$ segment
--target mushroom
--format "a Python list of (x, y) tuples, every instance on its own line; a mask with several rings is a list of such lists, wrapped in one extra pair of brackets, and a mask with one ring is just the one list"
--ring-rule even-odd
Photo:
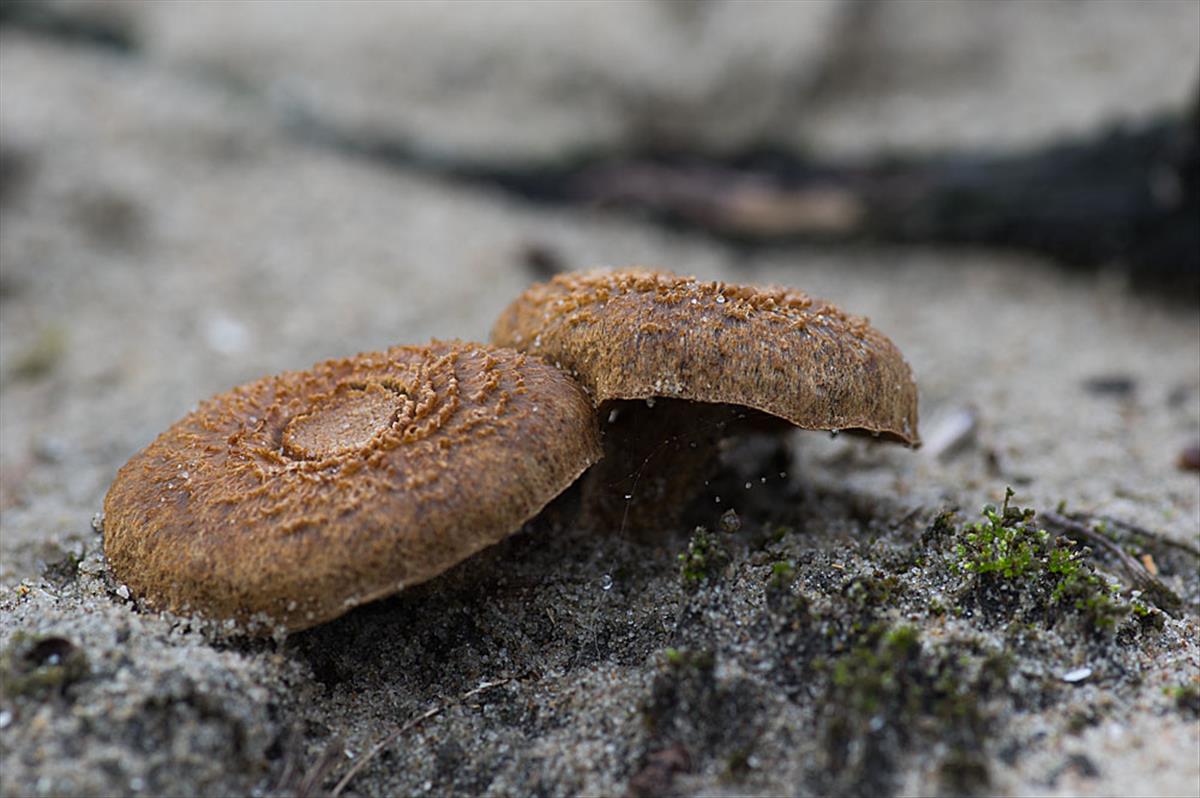
[(434, 577), (472, 554), (514, 533), (601, 456), (593, 407), (572, 378), (534, 358), (510, 350), (461, 342), (434, 342), (426, 347), (402, 347), (321, 363), (308, 370), (265, 378), (212, 398), (164, 432), (120, 470), (105, 500), (105, 552), (112, 571), (154, 608), (238, 621), (253, 632), (303, 629), (337, 617), (353, 607)]
[[(914, 447), (920, 444), (917, 434), (917, 391), (909, 367), (893, 343), (863, 319), (795, 290), (705, 282), (660, 271), (624, 269), (565, 274), (529, 288), (503, 312), (492, 331), (492, 342), (542, 356), (579, 379), (608, 423), (605, 430), (605, 460), (584, 487), (589, 503), (597, 510), (596, 493), (623, 498), (622, 518), (666, 517), (663, 507), (682, 504), (715, 461), (718, 439), (751, 426), (791, 425), (802, 429), (859, 432)], [(606, 516), (613, 503), (600, 501), (600, 513)]]

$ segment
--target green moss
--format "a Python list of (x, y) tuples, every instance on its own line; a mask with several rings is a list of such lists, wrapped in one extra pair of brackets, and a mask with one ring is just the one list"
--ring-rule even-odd
[(704, 527), (696, 527), (686, 550), (678, 555), (681, 578), (685, 586), (693, 589), (705, 580), (714, 579), (729, 561), (729, 556), (717, 538), (709, 533)]
[(710, 698), (716, 687), (716, 654), (710, 650), (693, 650), (668, 648), (663, 651), (662, 663), (647, 697), (641, 706), (642, 720), (645, 728), (653, 735), (679, 721), (688, 722), (705, 719), (701, 710), (697, 709), (706, 698)]
[(1180, 711), (1193, 717), (1200, 717), (1200, 683), (1193, 682), (1186, 684), (1164, 688), (1164, 692), (1175, 701), (1176, 706)]
[(974, 648), (947, 648), (937, 645), (925, 646), (917, 629), (906, 625), (891, 627), (877, 622), (853, 636), (850, 648), (816, 673), (829, 673), (829, 695), (824, 704), (831, 709), (823, 729), (831, 764), (842, 771), (828, 787), (828, 791), (877, 794), (891, 792), (889, 760), (916, 744), (937, 741), (948, 747), (942, 781), (954, 792), (975, 792), (985, 788), (989, 779), (984, 758), (980, 755), (991, 721), (981, 702), (1002, 691), (1007, 682), (1008, 662), (1002, 655), (982, 654)]
[(772, 564), (771, 576), (768, 580), (767, 585), (767, 590), (781, 593), (788, 591), (796, 576), (796, 569), (794, 563), (788, 560), (782, 560)]
[(741, 747), (734, 750), (727, 758), (725, 768), (720, 780), (725, 783), (736, 783), (744, 779), (750, 770), (750, 757), (752, 753), (752, 749), (748, 747)]
[(888, 632), (884, 638), (884, 647), (886, 651), (896, 655), (907, 656), (920, 650), (919, 634), (914, 627), (906, 626), (899, 626)]
[(1066, 727), (1068, 732), (1077, 735), (1083, 733), (1087, 728), (1096, 726), (1106, 717), (1109, 707), (1101, 703), (1090, 703), (1085, 706), (1074, 708), (1068, 715)]
[(703, 650), (699, 651), (683, 650), (668, 648), (663, 652), (667, 668), (680, 672), (693, 670), (703, 672), (711, 672), (715, 667), (715, 656), (712, 651)]
[(1050, 536), (1048, 532), (1029, 525), (1034, 513), (1009, 506), (1013, 491), (1009, 488), (1000, 511), (991, 504), (983, 508), (984, 521), (971, 524), (965, 528), (956, 547), (957, 567), (963, 571), (975, 574), (996, 573), (1008, 578), (1018, 577), (1038, 567), (1039, 560), (1045, 553)]
[(757, 548), (765, 548), (780, 542), (789, 534), (795, 530), (791, 526), (770, 522), (765, 522), (758, 528), (758, 532), (752, 536), (753, 545)]
[(879, 626), (867, 630), (861, 643), (834, 663), (831, 676), (833, 685), (843, 692), (844, 705), (858, 712), (869, 715), (877, 713), (899, 686), (897, 682), (905, 663), (920, 653), (919, 635), (913, 627), (902, 626), (884, 633)]
[(1130, 600), (1129, 605), (1132, 615), (1143, 629), (1162, 631), (1165, 627), (1165, 616), (1162, 611), (1141, 601), (1139, 594), (1136, 590)]
[(1109, 582), (1094, 572), (1075, 575), (1056, 586), (1056, 594), (1070, 601), (1075, 608), (1085, 614), (1095, 627), (1101, 629), (1110, 629), (1130, 613), (1130, 606), (1121, 598), (1119, 583)]
[(1054, 537), (1034, 524), (1034, 512), (1011, 505), (1013, 490), (1008, 488), (1002, 508), (987, 505), (983, 511), (984, 520), (964, 527), (955, 546), (954, 566), (958, 570), (972, 575), (983, 584), (1000, 580), (1008, 582), (1033, 595), (1037, 594), (1036, 588), (1047, 588), (1049, 606), (1070, 608), (1081, 614), (1095, 629), (1112, 629), (1132, 608), (1120, 595), (1120, 586), (1096, 573), (1069, 541)]
[(943, 761), (939, 769), (940, 780), (944, 788), (949, 794), (960, 795), (985, 794), (991, 780), (986, 759), (978, 752), (959, 749), (951, 752)]
[(872, 611), (884, 608), (894, 603), (897, 594), (903, 589), (901, 581), (896, 576), (886, 576), (882, 577), (877, 574), (872, 577), (859, 577), (854, 579), (845, 587), (843, 592), (848, 601), (857, 609), (865, 611)]

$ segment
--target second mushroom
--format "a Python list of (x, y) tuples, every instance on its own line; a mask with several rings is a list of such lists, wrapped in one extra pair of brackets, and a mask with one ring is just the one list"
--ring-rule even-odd
[(910, 368), (894, 344), (865, 320), (796, 290), (706, 282), (661, 271), (626, 269), (561, 275), (527, 290), (502, 313), (492, 332), (493, 343), (538, 355), (578, 378), (605, 422), (605, 460), (591, 473), (585, 487), (589, 506), (606, 521), (640, 527), (671, 521), (713, 468), (720, 438), (750, 426), (795, 426), (803, 429), (857, 432), (917, 447), (917, 391)]

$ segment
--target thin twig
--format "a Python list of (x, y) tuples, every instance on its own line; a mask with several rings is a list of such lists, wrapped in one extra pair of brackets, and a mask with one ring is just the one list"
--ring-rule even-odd
[[(450, 704), (444, 703), (433, 707), (410, 720), (382, 738), (362, 757), (358, 760), (334, 787), (330, 794), (330, 798), (337, 798), (355, 776), (375, 757), (405, 734), (443, 711)], [(509, 683), (511, 678), (505, 678), (483, 683), (455, 698), (455, 703), (461, 702), (489, 689)]]
[(1173, 539), (1129, 522), (1105, 516), (1098, 518), (1086, 513), (1075, 513), (1074, 517), (1100, 521), (1120, 528), (1132, 534), (1140, 536), (1164, 546), (1181, 550), (1195, 557), (1200, 558), (1200, 549), (1186, 542)]
[(334, 737), (322, 751), (317, 760), (305, 773), (299, 774), (299, 781), (289, 789), (285, 783), (285, 793), (293, 798), (309, 798), (314, 795), (314, 791), (337, 762), (342, 748), (342, 741), (340, 737)]
[(276, 787), (268, 790), (268, 795), (285, 794), (285, 791), (290, 791), (297, 765), (298, 756), (290, 743), (298, 736), (293, 728), (286, 733), (285, 742), (285, 750), (288, 752), (284, 760), (283, 769), (276, 783)]
[(1076, 536), (1096, 545), (1115, 556), (1136, 588), (1154, 595), (1164, 609), (1175, 608), (1182, 604), (1181, 599), (1168, 587), (1148, 571), (1143, 564), (1126, 552), (1118, 545), (1096, 530), (1081, 522), (1054, 512), (1044, 512), (1039, 515), (1049, 523), (1060, 528), (1072, 536)]

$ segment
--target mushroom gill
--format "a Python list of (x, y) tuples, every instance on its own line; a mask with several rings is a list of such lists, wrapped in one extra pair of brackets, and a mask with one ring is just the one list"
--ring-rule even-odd
[(515, 531), (601, 456), (593, 409), (572, 378), (534, 358), (506, 349), (459, 342), (436, 342), (425, 347), (402, 347), (321, 363), (310, 369), (266, 378), (207, 400), (132, 458), (119, 472), (105, 500), (105, 552), (113, 572), (155, 608), (235, 620), (258, 632), (279, 625), (293, 631), (328, 621), (353, 607), (428, 579)]

